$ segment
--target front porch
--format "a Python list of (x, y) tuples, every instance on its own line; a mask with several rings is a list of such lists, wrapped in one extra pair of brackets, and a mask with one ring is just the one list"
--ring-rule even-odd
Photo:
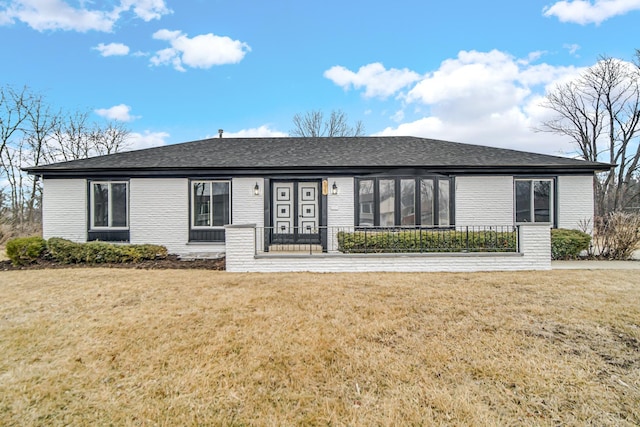
[(327, 227), (317, 230), (317, 236), (320, 242), (310, 239), (305, 242), (284, 243), (279, 240), (272, 245), (271, 235), (274, 229), (259, 227), (252, 224), (226, 226), (226, 259), (227, 271), (238, 272), (301, 271), (324, 272), (366, 272), (389, 271), (415, 272), (446, 271), (456, 272), (518, 270), (546, 270), (551, 269), (550, 234), (548, 225), (527, 224), (516, 227), (459, 227), (443, 230), (398, 229), (388, 230), (371, 229), (365, 230), (341, 227)]
[(310, 254), (327, 253), (358, 254), (387, 253), (478, 252), (518, 252), (518, 235), (516, 226), (463, 226), (461, 227), (296, 227), (286, 229), (271, 227), (255, 227), (256, 254), (285, 252), (292, 253), (306, 253)]

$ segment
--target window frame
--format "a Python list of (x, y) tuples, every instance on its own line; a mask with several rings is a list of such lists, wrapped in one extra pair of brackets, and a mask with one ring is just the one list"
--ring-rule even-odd
[[(354, 177), (354, 223), (356, 227), (380, 227), (380, 181), (394, 180), (394, 225), (388, 227), (401, 228), (450, 228), (455, 226), (455, 185), (453, 176), (424, 175), (414, 176), (401, 175), (387, 176), (368, 176)], [(414, 224), (408, 225), (402, 225), (403, 206), (402, 201), (402, 181), (413, 181), (413, 208)], [(371, 225), (365, 224), (361, 225), (360, 183), (364, 181), (373, 181), (372, 201), (367, 200), (363, 203), (371, 203), (371, 215), (373, 220)], [(432, 182), (432, 208), (433, 224), (422, 225), (422, 182), (426, 180)], [(440, 182), (446, 182), (449, 186), (447, 211), (449, 216), (445, 224), (440, 218)]]
[[(219, 230), (224, 229), (224, 226), (232, 223), (232, 181), (223, 179), (192, 179), (190, 182), (190, 213), (189, 226), (191, 230)], [(223, 183), (228, 185), (228, 215), (226, 219), (227, 222), (221, 225), (213, 225), (214, 222), (213, 183)], [(210, 200), (209, 219), (210, 225), (196, 225), (196, 208), (195, 185), (201, 183), (210, 184), (210, 194), (208, 195)]]
[[(555, 227), (557, 215), (556, 211), (557, 203), (557, 188), (556, 190), (557, 180), (555, 177), (514, 177), (513, 190), (513, 206), (514, 224), (518, 225), (523, 224), (547, 224)], [(536, 221), (535, 208), (535, 182), (549, 182), (549, 204), (548, 208), (549, 214), (549, 221)], [(529, 221), (518, 221), (518, 202), (517, 183), (520, 182), (530, 182), (529, 205), (528, 209), (529, 213)]]
[[(225, 225), (231, 224), (233, 220), (232, 209), (232, 182), (231, 178), (223, 179), (219, 178), (211, 179), (198, 178), (189, 180), (189, 188), (188, 192), (189, 202), (188, 201), (189, 211), (187, 221), (188, 241), (191, 243), (224, 243), (225, 239)], [(209, 225), (199, 226), (195, 225), (195, 221), (196, 209), (194, 188), (196, 183), (207, 183), (210, 185), (211, 193), (208, 197), (213, 198), (213, 183), (225, 183), (228, 187), (228, 216), (226, 219), (226, 224), (220, 225)], [(210, 224), (213, 224), (214, 212), (212, 208), (209, 212), (210, 218)], [(213, 200), (211, 199), (211, 207)]]
[[(130, 222), (130, 188), (128, 180), (89, 180), (89, 230), (103, 231), (114, 230), (129, 230)], [(112, 188), (114, 184), (125, 184), (125, 195), (126, 211), (125, 215), (126, 219), (126, 226), (113, 226), (113, 192)], [(107, 219), (108, 225), (104, 226), (95, 224), (95, 217), (96, 209), (95, 205), (96, 201), (95, 196), (95, 185), (104, 185), (108, 185), (108, 206)]]

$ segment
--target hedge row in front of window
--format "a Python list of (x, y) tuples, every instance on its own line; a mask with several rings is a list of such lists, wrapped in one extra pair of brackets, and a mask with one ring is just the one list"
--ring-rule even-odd
[(415, 230), (391, 231), (367, 230), (349, 232), (339, 232), (337, 236), (338, 242), (338, 251), (345, 253), (354, 253), (439, 252), (517, 252), (517, 239), (515, 229), (507, 231), (484, 230), (480, 231), (452, 230), (435, 230), (413, 229)]
[(104, 242), (98, 242), (78, 243), (60, 238), (50, 238), (47, 242), (47, 254), (51, 259), (64, 264), (81, 264), (122, 263), (137, 262), (148, 260), (163, 259), (167, 257), (167, 250), (165, 246), (146, 244), (131, 245), (133, 244), (121, 245), (117, 245)]

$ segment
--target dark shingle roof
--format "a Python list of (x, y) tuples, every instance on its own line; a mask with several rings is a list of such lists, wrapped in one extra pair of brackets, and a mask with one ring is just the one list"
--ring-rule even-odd
[(607, 169), (608, 165), (554, 156), (504, 149), (414, 137), (390, 137), (288, 138), (215, 138), (85, 159), (29, 168), (30, 173), (48, 175), (68, 172), (74, 174), (111, 171), (116, 173), (127, 171), (132, 172), (214, 170), (290, 170), (311, 169), (316, 170), (417, 168), (435, 170), (471, 170), (533, 168), (561, 170), (574, 170), (590, 171)]

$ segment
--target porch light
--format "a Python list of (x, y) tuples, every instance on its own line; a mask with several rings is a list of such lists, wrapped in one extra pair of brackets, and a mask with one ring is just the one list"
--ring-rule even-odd
[(335, 181), (334, 182), (332, 186), (332, 193), (333, 195), (337, 195), (338, 193), (338, 188)]
[(256, 182), (255, 186), (254, 187), (253, 191), (256, 196), (260, 194), (260, 188), (258, 183)]

